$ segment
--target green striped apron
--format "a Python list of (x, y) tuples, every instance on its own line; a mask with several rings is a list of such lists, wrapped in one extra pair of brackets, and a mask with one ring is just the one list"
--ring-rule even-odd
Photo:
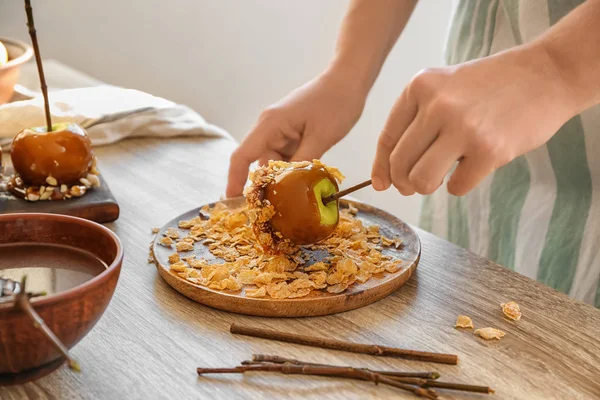
[[(585, 111), (564, 124), (547, 144), (514, 160), (488, 177), (474, 190), (465, 196), (457, 197), (448, 194), (445, 185), (433, 194), (423, 198), (420, 222), (422, 228), (474, 252), (587, 303), (600, 307), (600, 106)], [(455, 64), (490, 55), (511, 47), (534, 40), (584, 0), (459, 0), (453, 16), (446, 49), (447, 64)]]

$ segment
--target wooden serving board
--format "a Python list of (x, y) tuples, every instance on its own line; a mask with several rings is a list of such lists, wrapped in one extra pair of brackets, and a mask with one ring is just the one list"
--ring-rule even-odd
[[(0, 191), (0, 214), (23, 213), (47, 213), (68, 215), (82, 218), (100, 223), (106, 223), (114, 221), (118, 219), (120, 211), (119, 205), (111, 192), (102, 175), (99, 175), (101, 182), (101, 186), (88, 191), (85, 195), (79, 198), (74, 198), (66, 200), (54, 201), (43, 201), (31, 202), (16, 198), (8, 192)], [(13, 173), (10, 166), (9, 166), (5, 168), (4, 176), (8, 176)]]
[[(189, 220), (197, 216), (201, 207), (190, 211), (174, 219), (165, 225), (156, 236), (151, 249), (158, 272), (169, 285), (188, 298), (211, 307), (231, 312), (250, 315), (272, 317), (303, 317), (333, 314), (362, 307), (384, 298), (402, 286), (413, 274), (420, 258), (421, 248), (418, 236), (407, 224), (388, 213), (363, 203), (341, 200), (340, 207), (347, 208), (350, 204), (358, 209), (357, 217), (366, 225), (379, 225), (381, 234), (387, 237), (399, 237), (403, 242), (401, 249), (387, 248), (382, 252), (402, 261), (400, 269), (394, 273), (386, 273), (379, 277), (374, 276), (365, 283), (356, 283), (340, 294), (332, 294), (316, 290), (305, 297), (292, 299), (252, 298), (245, 296), (244, 290), (237, 292), (214, 290), (188, 281), (170, 272), (168, 257), (175, 251), (157, 243), (168, 228), (177, 228), (184, 237), (188, 231), (178, 229), (178, 221)], [(216, 259), (201, 242), (195, 244), (194, 253), (197, 258), (204, 258), (208, 260)], [(223, 201), (230, 207), (238, 207), (243, 200), (238, 198)], [(327, 254), (320, 254), (307, 250), (316, 260), (324, 258)]]

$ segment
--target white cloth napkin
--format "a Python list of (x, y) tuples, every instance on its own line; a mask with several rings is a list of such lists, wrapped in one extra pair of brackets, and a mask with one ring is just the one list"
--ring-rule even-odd
[[(227, 132), (217, 126), (207, 123), (203, 117), (187, 107), (140, 91), (108, 85), (53, 91), (49, 94), (52, 123), (75, 122), (87, 130), (93, 145), (98, 146), (113, 143), (125, 138), (142, 137), (210, 136), (232, 138)], [(32, 99), (13, 102), (0, 106), (0, 145), (7, 146), (15, 135), (26, 128), (45, 125), (44, 107), (42, 95), (37, 95)]]

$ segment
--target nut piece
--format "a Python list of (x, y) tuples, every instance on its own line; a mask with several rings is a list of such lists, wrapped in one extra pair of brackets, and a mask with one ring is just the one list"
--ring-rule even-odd
[(99, 187), (100, 185), (100, 181), (99, 177), (95, 174), (87, 174), (86, 179), (91, 183), (92, 187)]
[(70, 192), (71, 195), (76, 197), (80, 197), (84, 195), (86, 191), (85, 187), (77, 186), (72, 186)]
[(40, 198), (40, 196), (36, 194), (32, 193), (29, 193), (26, 198), (27, 200), (32, 201), (38, 201)]
[(40, 200), (46, 200), (50, 199), (52, 195), (55, 192), (52, 190), (49, 189), (51, 188), (47, 188), (40, 196)]
[(48, 176), (46, 179), (47, 184), (51, 186), (57, 186), (58, 184), (57, 180), (53, 177), (52, 176)]
[(92, 186), (91, 182), (85, 178), (80, 178), (80, 182), (87, 188), (91, 188)]
[(479, 336), (484, 339), (487, 340), (497, 339), (498, 340), (505, 336), (505, 332), (495, 328), (487, 327), (488, 328), (483, 328), (475, 330), (474, 334)]
[(513, 320), (517, 321), (521, 319), (522, 314), (520, 310), (520, 308), (516, 302), (512, 301), (509, 301), (511, 302), (501, 304), (502, 310), (505, 316), (510, 319)]
[(457, 318), (455, 325), (455, 328), (464, 328), (473, 329), (474, 327), (472, 319), (470, 317), (463, 315), (459, 315)]
[(63, 183), (60, 187), (60, 192), (62, 193), (66, 193), (68, 190), (68, 186), (64, 184)]

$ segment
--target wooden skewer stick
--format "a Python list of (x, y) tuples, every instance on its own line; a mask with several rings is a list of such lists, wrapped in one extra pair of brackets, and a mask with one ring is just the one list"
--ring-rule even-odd
[[(246, 361), (242, 362), (242, 365), (246, 365), (254, 363), (261, 363), (268, 362), (280, 364), (288, 363), (305, 365), (328, 366), (327, 364), (313, 363), (303, 362), (298, 360), (286, 358), (274, 355), (254, 354), (252, 357), (252, 361)], [(408, 377), (425, 379), (430, 380), (437, 380), (441, 375), (437, 372), (415, 372), (393, 371), (386, 371), (369, 369), (371, 372), (392, 377)]]
[[(403, 383), (414, 384), (424, 387), (431, 387), (462, 391), (481, 393), (493, 394), (495, 390), (486, 386), (473, 385), (450, 382), (444, 382), (436, 381), (441, 375), (436, 372), (416, 372), (394, 371), (386, 371), (374, 370), (366, 368), (357, 368), (360, 369), (365, 369), (370, 372), (389, 377)], [(243, 361), (241, 365), (254, 365), (263, 363), (289, 364), (302, 365), (325, 366), (339, 368), (354, 368), (352, 367), (337, 366), (325, 364), (304, 362), (275, 355), (254, 354), (251, 361)]]
[(363, 188), (372, 185), (372, 180), (368, 180), (363, 182), (346, 189), (338, 192), (332, 195), (323, 198), (323, 203), (326, 204), (339, 199), (340, 198)]
[(387, 376), (382, 376), (367, 370), (342, 367), (338, 367), (307, 365), (265, 363), (261, 364), (245, 365), (232, 368), (197, 368), (198, 375), (217, 373), (243, 373), (251, 371), (276, 372), (286, 374), (314, 375), (319, 376), (329, 376), (371, 381), (376, 384), (381, 383), (404, 390), (409, 391), (418, 396), (433, 399), (437, 399), (437, 394), (434, 390), (427, 388), (416, 387), (410, 384), (400, 382)]
[[(358, 368), (347, 366), (340, 366), (317, 363), (312, 363), (276, 356), (255, 354), (251, 361), (242, 361), (241, 365), (268, 365), (269, 363), (278, 364), (283, 364), (304, 365), (345, 369), (349, 368), (365, 370), (371, 373), (376, 374), (390, 378), (402, 383), (417, 385), (423, 388), (439, 388), (451, 390), (480, 393), (492, 394), (496, 392), (492, 388), (485, 386), (465, 384), (450, 382), (441, 382), (436, 380), (440, 375), (436, 372), (420, 372), (388, 371), (374, 370), (367, 368)], [(338, 377), (345, 377), (342, 374)]]
[(283, 332), (272, 330), (243, 326), (233, 323), (230, 328), (231, 333), (292, 343), (310, 346), (379, 356), (387, 356), (429, 362), (441, 363), (454, 365), (458, 364), (458, 355), (435, 353), (374, 345), (346, 342), (328, 338), (322, 338)]
[(34, 24), (33, 12), (30, 0), (25, 0), (25, 9), (27, 17), (27, 24), (33, 47), (40, 81), (41, 89), (43, 95), (44, 101), (45, 115), (47, 128), (47, 132), (52, 132), (52, 126), (48, 95), (48, 91), (42, 64), (41, 56), (38, 43), (36, 30)]

